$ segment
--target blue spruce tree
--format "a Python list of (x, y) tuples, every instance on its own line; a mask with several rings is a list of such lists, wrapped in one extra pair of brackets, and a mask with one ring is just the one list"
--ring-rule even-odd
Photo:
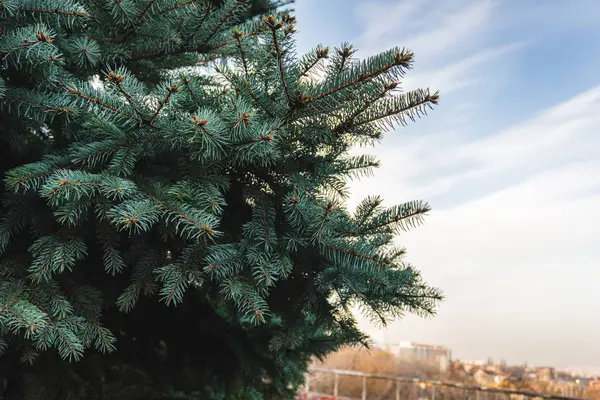
[(414, 61), (412, 53), (399, 47), (360, 62), (349, 44), (331, 50), (322, 46), (301, 57), (295, 56), (294, 18), (283, 11), (249, 20), (253, 13), (265, 11), (260, 2), (228, 0), (211, 3), (204, 0), (3, 0), (0, 6), (0, 169), (2, 173), (0, 222), (0, 399), (292, 399), (310, 360), (348, 344), (369, 343), (357, 326), (353, 306), (381, 324), (407, 313), (431, 314), (442, 294), (423, 283), (418, 271), (403, 260), (404, 250), (393, 243), (397, 234), (421, 223), (430, 206), (420, 200), (386, 208), (379, 197), (368, 197), (352, 212), (345, 207), (348, 180), (368, 175), (379, 163), (372, 155), (351, 156), (351, 148), (377, 143), (386, 129), (421, 115), (439, 99), (427, 90), (401, 92), (398, 83)]

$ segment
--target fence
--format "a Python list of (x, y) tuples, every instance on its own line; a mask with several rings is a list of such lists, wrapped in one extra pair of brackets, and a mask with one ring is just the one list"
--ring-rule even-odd
[[(537, 393), (526, 391), (514, 390), (439, 381), (427, 380), (403, 376), (364, 373), (356, 371), (331, 369), (312, 367), (307, 375), (303, 394), (297, 398), (301, 399), (368, 400), (485, 400), (532, 400), (536, 399), (553, 400), (583, 400), (578, 398)], [(361, 380), (360, 398), (343, 391), (344, 388), (340, 384), (340, 377), (352, 377), (355, 385), (357, 378)], [(324, 376), (328, 377), (328, 382), (333, 374), (333, 387), (325, 388), (319, 378)], [(368, 390), (370, 381), (388, 382), (380, 385), (374, 391), (372, 383), (370, 393)], [(320, 395), (311, 392), (311, 386), (319, 388), (314, 392), (327, 393)]]

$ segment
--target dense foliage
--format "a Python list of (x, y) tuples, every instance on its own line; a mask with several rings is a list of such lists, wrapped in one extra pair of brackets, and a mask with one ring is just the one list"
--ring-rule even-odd
[(439, 97), (426, 90), (399, 92), (398, 83), (413, 61), (412, 52), (396, 48), (363, 61), (353, 59), (354, 49), (346, 44), (331, 51), (321, 46), (299, 58), (294, 51), (294, 16), (279, 12), (239, 25), (248, 15), (248, 0), (226, 0), (217, 8), (203, 0), (3, 0), (1, 4), (0, 169), (4, 178), (0, 193), (0, 398), (13, 399), (252, 399), (291, 398), (311, 357), (322, 356), (344, 344), (366, 342), (351, 311), (355, 306), (380, 323), (408, 312), (431, 314), (441, 294), (423, 283), (418, 272), (401, 259), (405, 251), (394, 244), (396, 234), (420, 223), (429, 206), (420, 200), (385, 208), (380, 197), (368, 197), (351, 213), (345, 206), (348, 179), (366, 175), (379, 164), (372, 155), (351, 156), (350, 149), (377, 142), (386, 128), (423, 114)]

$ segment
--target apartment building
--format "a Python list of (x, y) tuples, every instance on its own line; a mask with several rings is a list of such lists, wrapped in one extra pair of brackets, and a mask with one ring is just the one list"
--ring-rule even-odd
[(399, 358), (404, 360), (429, 364), (437, 366), (441, 371), (445, 372), (448, 368), (451, 358), (451, 351), (446, 347), (434, 345), (422, 344), (407, 342), (402, 342), (397, 344), (386, 344), (385, 349), (395, 355)]

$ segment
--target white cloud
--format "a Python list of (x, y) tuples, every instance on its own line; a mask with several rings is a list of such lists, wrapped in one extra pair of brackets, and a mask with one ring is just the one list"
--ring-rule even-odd
[(408, 0), (384, 4), (367, 2), (358, 7), (357, 12), (364, 24), (363, 34), (358, 41), (360, 47), (372, 52), (382, 51), (397, 44), (399, 39), (404, 46), (414, 49), (419, 49), (419, 58), (425, 59), (433, 57), (438, 57), (440, 53), (456, 52), (482, 39), (482, 32), (488, 24), (491, 18), (494, 6), (494, 2), (490, 0), (447, 0), (443, 2), (432, 0)]
[[(343, 21), (347, 33), (350, 26), (363, 29), (353, 33), (361, 58), (395, 46), (405, 46), (416, 52), (415, 70), (408, 74), (403, 88), (428, 87), (441, 90), (441, 104), (429, 117), (387, 135), (382, 144), (371, 150), (383, 163), (373, 178), (354, 184), (350, 207), (369, 194), (381, 194), (389, 205), (415, 199), (429, 199), (434, 209), (424, 225), (399, 238), (408, 249), (408, 260), (422, 270), (427, 281), (445, 290), (448, 296), (435, 319), (425, 320), (410, 316), (387, 329), (387, 340), (411, 340), (450, 345), (459, 357), (479, 359), (489, 356), (559, 366), (597, 364), (600, 359), (600, 319), (596, 317), (599, 296), (600, 222), (600, 134), (600, 86), (584, 91), (600, 82), (571, 73), (586, 69), (573, 67), (561, 58), (579, 52), (562, 52), (556, 40), (573, 40), (573, 48), (596, 50), (594, 21), (600, 10), (596, 0), (530, 2), (485, 0), (356, 0), (355, 24), (339, 17), (332, 24)], [(310, 34), (328, 44), (340, 41), (331, 24), (321, 26), (311, 25)], [(542, 85), (538, 76), (551, 76), (537, 99), (528, 79), (536, 78), (536, 89)], [(347, 4), (338, 0), (327, 3), (333, 9)], [(384, 333), (364, 325), (380, 339)], [(308, 0), (321, 13), (316, 1)]]
[[(397, 44), (410, 46), (417, 56), (416, 70), (408, 74), (407, 88), (427, 86), (442, 90), (442, 107), (456, 112), (435, 112), (426, 121), (390, 134), (373, 152), (379, 156), (382, 166), (373, 177), (353, 186), (352, 206), (368, 194), (379, 193), (391, 204), (419, 198), (432, 200), (433, 210), (425, 225), (403, 236), (400, 241), (408, 248), (408, 260), (421, 269), (429, 282), (445, 290), (448, 297), (436, 319), (426, 320), (410, 317), (386, 330), (386, 338), (445, 343), (451, 345), (459, 356), (474, 358), (494, 357), (562, 366), (575, 364), (594, 365), (600, 357), (596, 339), (600, 334), (600, 319), (595, 317), (600, 275), (597, 261), (600, 257), (600, 159), (597, 154), (600, 144), (600, 85), (506, 127), (501, 113), (483, 121), (476, 112), (494, 104), (478, 101), (481, 88), (510, 77), (511, 71), (507, 63), (516, 62), (524, 43), (499, 43), (493, 32), (502, 19), (493, 19), (496, 5), (493, 1), (452, 0), (439, 7), (431, 0), (407, 0), (388, 3), (363, 3), (359, 9), (365, 23), (360, 47), (371, 54)], [(555, 351), (572, 340), (574, 347), (569, 351)], [(381, 339), (383, 333), (365, 325), (368, 330)]]
[[(380, 193), (391, 203), (432, 196), (450, 201), (466, 184), (483, 187), (504, 171), (514, 175), (508, 187), (438, 209), (434, 208), (426, 224), (401, 238), (402, 244), (409, 248), (409, 260), (417, 265), (432, 284), (442, 287), (449, 295), (437, 318), (425, 321), (409, 318), (387, 331), (388, 340), (395, 335), (413, 340), (448, 341), (458, 353), (473, 358), (489, 354), (518, 361), (544, 362), (562, 365), (572, 364), (572, 356), (561, 352), (547, 354), (548, 349), (572, 337), (564, 326), (585, 326), (587, 335), (577, 334), (581, 343), (591, 346), (600, 333), (600, 320), (584, 320), (594, 313), (600, 279), (598, 239), (600, 235), (600, 162), (596, 152), (600, 144), (597, 133), (600, 129), (600, 86), (542, 112), (536, 117), (500, 132), (482, 132), (483, 138), (468, 141), (456, 134), (440, 143), (439, 136), (409, 139), (400, 146), (377, 151), (384, 162), (376, 177), (353, 187), (354, 202), (371, 192)], [(599, 349), (577, 355), (591, 364), (600, 357)], [(490, 328), (483, 340), (480, 332), (472, 327), (482, 323)], [(554, 332), (540, 342), (537, 337), (544, 331)], [(436, 170), (440, 172), (421, 179), (420, 174)], [(459, 168), (467, 162), (472, 163), (472, 168)], [(382, 333), (366, 327), (380, 337)]]
[[(420, 87), (429, 87), (433, 89), (441, 89), (443, 94), (447, 95), (451, 92), (478, 84), (486, 77), (486, 67), (504, 56), (521, 48), (523, 43), (490, 44), (489, 40), (494, 30), (495, 22), (493, 18), (496, 2), (491, 0), (446, 0), (442, 2), (431, 0), (406, 0), (387, 3), (367, 2), (361, 3), (357, 9), (357, 17), (364, 25), (363, 31), (357, 41), (359, 56), (377, 53), (396, 46), (405, 47), (415, 52), (416, 71), (409, 74), (403, 85), (408, 89)], [(502, 63), (496, 63), (495, 68), (503, 68), (511, 62), (505, 56)]]
[[(419, 68), (407, 75), (402, 85), (408, 90), (426, 87), (434, 89), (442, 89), (445, 96), (452, 92), (482, 83), (485, 75), (481, 70), (482, 67), (498, 58), (523, 47), (521, 43), (508, 44), (510, 45), (501, 46), (478, 52), (452, 64), (446, 65), (440, 62), (441, 66), (437, 68), (423, 69)], [(414, 47), (416, 50), (420, 47)]]
[[(597, 245), (600, 234), (600, 189), (597, 178), (600, 174), (600, 160), (573, 164), (534, 175), (519, 184), (454, 207), (433, 211), (426, 224), (403, 237), (401, 242), (408, 247), (408, 259), (421, 269), (429, 282), (444, 289), (448, 296), (436, 318), (427, 321), (412, 317), (392, 325), (386, 335), (389, 340), (399, 339), (445, 343), (451, 346), (457, 355), (468, 358), (483, 358), (488, 355), (498, 358), (506, 358), (513, 362), (529, 361), (533, 363), (563, 366), (579, 363), (590, 366), (600, 358), (600, 350), (596, 344), (600, 331), (600, 322), (595, 316), (600, 271), (597, 267), (600, 250)], [(378, 338), (383, 334), (366, 325)], [(561, 351), (568, 342), (571, 347), (566, 351)]]

